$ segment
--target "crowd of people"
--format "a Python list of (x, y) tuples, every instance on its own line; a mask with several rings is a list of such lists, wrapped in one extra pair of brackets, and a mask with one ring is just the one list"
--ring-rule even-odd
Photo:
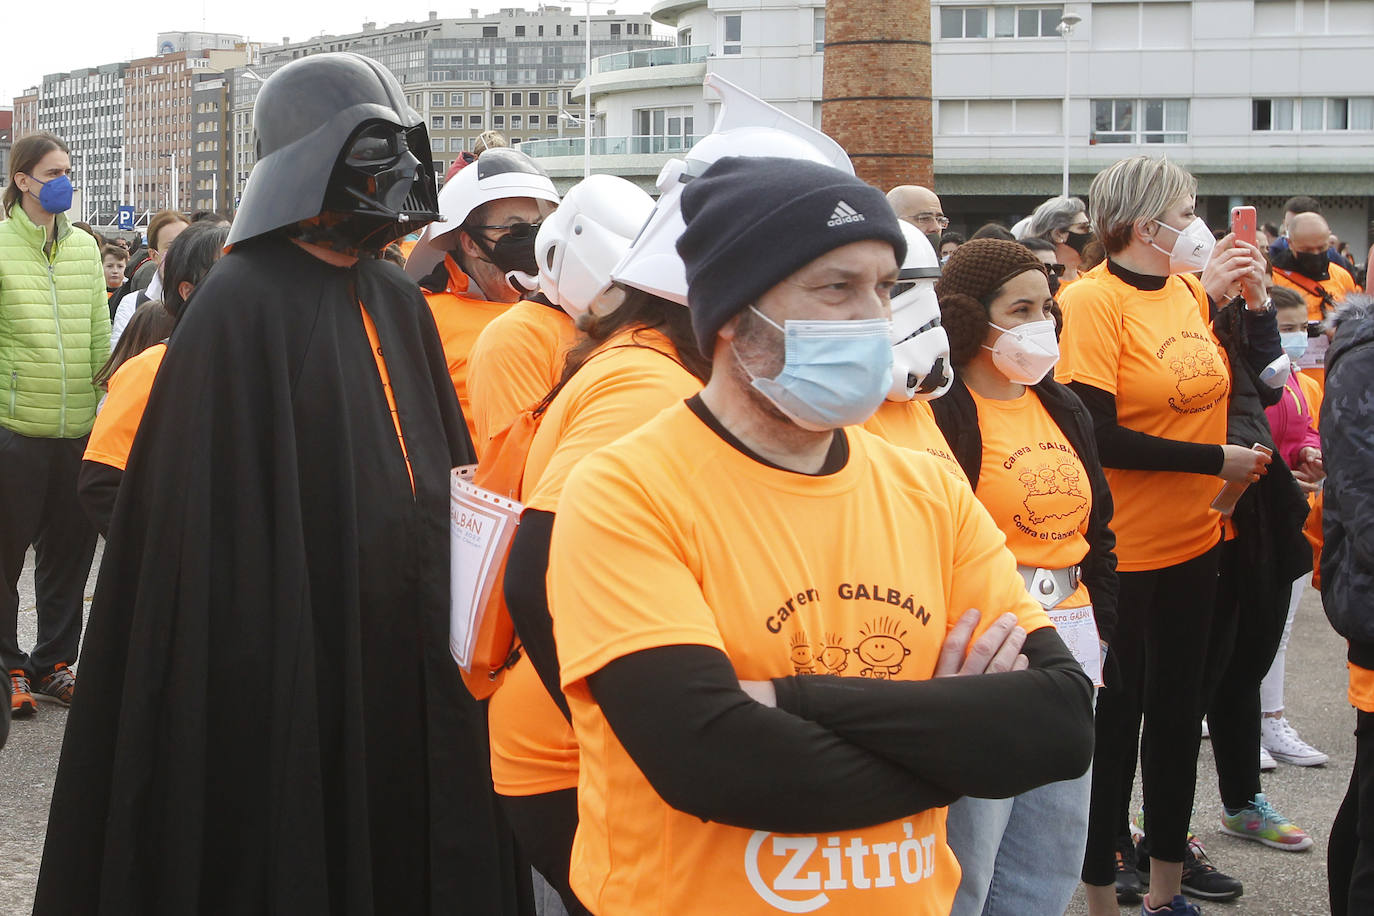
[[(1244, 888), (1210, 861), (1190, 827), (1202, 736), (1213, 742), (1226, 833), (1291, 853), (1313, 840), (1264, 796), (1262, 770), (1327, 763), (1284, 715), (1285, 649), (1308, 578), (1349, 650), (1357, 757), (1327, 854), (1332, 913), (1374, 911), (1374, 613), (1370, 613), (1374, 313), (1315, 199), (1292, 198), (1282, 223), (1243, 239), (1195, 214), (1196, 180), (1168, 159), (1132, 156), (1097, 174), (1087, 199), (1051, 197), (1015, 226), (987, 224), (963, 240), (929, 188), (873, 189), (826, 136), (775, 111), (762, 126), (723, 125), (660, 174), (657, 200), (626, 179), (595, 174), (561, 195), (536, 162), (492, 134), (437, 184), (423, 123), (388, 70), (360, 56), (333, 52), (292, 62), (265, 81), (254, 108), (259, 157), (234, 218), (163, 211), (151, 219), (145, 251), (70, 222), (70, 152), (61, 137), (35, 133), (14, 144), (0, 230), (0, 641), (15, 720), (40, 715), (38, 699), (70, 705), (34, 912), (648, 913), (1061, 914), (1081, 884), (1090, 913), (1191, 914)], [(481, 653), (460, 667), (450, 649), (450, 538), (466, 521), (449, 509), (454, 468), (522, 511), (488, 605)], [(39, 639), (27, 652), (17, 642), (18, 576), (33, 546)], [(107, 541), (83, 642), (83, 591), (99, 533)], [(1130, 810), (1138, 767), (1144, 810)]]

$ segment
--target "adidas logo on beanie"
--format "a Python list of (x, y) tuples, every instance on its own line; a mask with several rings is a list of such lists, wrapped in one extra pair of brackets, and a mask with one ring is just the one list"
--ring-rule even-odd
[(840, 201), (836, 206), (827, 225), (832, 228), (847, 223), (864, 221), (865, 217), (844, 201)]
[(774, 157), (724, 157), (683, 188), (680, 207), (686, 228), (675, 245), (685, 267), (693, 329), (703, 353), (711, 356), (718, 328), (773, 286), (827, 252), (858, 241), (877, 240), (891, 244), (898, 266), (905, 259), (906, 243), (898, 221), (883, 193), (838, 168), (805, 160)]

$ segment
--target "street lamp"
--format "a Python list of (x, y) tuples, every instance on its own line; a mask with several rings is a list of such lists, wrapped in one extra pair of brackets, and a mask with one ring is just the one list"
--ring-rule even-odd
[(1069, 194), (1069, 162), (1070, 122), (1071, 71), (1070, 66), (1071, 40), (1074, 29), (1082, 20), (1081, 15), (1071, 12), (1065, 12), (1055, 30), (1065, 39), (1065, 86), (1063, 108), (1063, 166), (1062, 195), (1066, 198)]

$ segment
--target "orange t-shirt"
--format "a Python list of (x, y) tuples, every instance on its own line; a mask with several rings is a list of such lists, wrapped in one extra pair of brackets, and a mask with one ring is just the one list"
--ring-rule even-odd
[[(985, 398), (968, 388), (976, 407), (983, 448), (976, 494), (1006, 536), (1008, 546), (1019, 564), (1056, 570), (1079, 564), (1089, 551), (1086, 534), (1092, 502), (1091, 484), (1081, 459), (1034, 392), (1027, 390), (1013, 401)], [(1080, 607), (1089, 601), (1085, 585), (1061, 604), (1064, 608)]]
[(917, 916), (948, 913), (961, 874), (945, 840), (945, 809), (931, 809), (872, 827), (788, 837), (710, 822), (674, 809), (659, 796), (624, 749), (590, 694), (586, 679), (619, 657), (662, 646), (701, 644), (725, 652), (741, 679), (760, 680), (808, 672), (912, 680), (931, 678), (941, 645), (960, 614), (971, 607), (984, 609), (983, 629), (1004, 611), (1014, 611), (1028, 631), (1051, 625), (1048, 617), (1028, 596), (1003, 536), (969, 489), (929, 456), (891, 445), (859, 428), (845, 429), (851, 452), (843, 469), (818, 478), (768, 467), (735, 450), (681, 403), (581, 462), (568, 479), (552, 538), (548, 584), (564, 682), (581, 754), (578, 827), (571, 860), (571, 884), (578, 897), (599, 916), (654, 913), (750, 915), (783, 912)]
[(156, 343), (124, 362), (108, 381), (107, 397), (94, 423), (83, 458), (126, 471), (128, 457), (147, 404), (151, 389), (167, 349), (166, 343)]
[(1364, 712), (1374, 712), (1374, 672), (1351, 663), (1347, 662), (1349, 676), (1348, 701), (1357, 709)]
[(446, 257), (444, 262), (449, 272), (450, 282), (445, 291), (440, 293), (423, 292), (432, 312), (445, 354), (448, 369), (471, 437), (475, 446), (479, 442), (475, 425), (468, 381), (470, 352), (484, 328), (511, 307), (511, 303), (495, 302), (466, 295), (469, 284), (468, 277)]
[[(1153, 436), (1197, 443), (1224, 445), (1230, 373), (1226, 357), (1206, 321), (1207, 298), (1195, 277), (1171, 276), (1160, 291), (1137, 290), (1111, 274), (1104, 263), (1083, 276), (1063, 294), (1067, 304), (1056, 378), (1063, 383), (1078, 381), (1115, 395), (1119, 425)], [(1150, 570), (1179, 564), (1203, 554), (1219, 541), (1221, 517), (1209, 505), (1224, 484), (1217, 476), (1193, 473), (1105, 468), (1115, 507), (1113, 523), (1120, 572)]]
[[(693, 395), (702, 384), (675, 360), (673, 347), (658, 330), (624, 330), (610, 339), (580, 367), (548, 408), (531, 444), (520, 498), (529, 508), (556, 513), (566, 476), (584, 456), (642, 425), (668, 406)], [(491, 767), (495, 790), (505, 796), (525, 796), (575, 788), (578, 780), (578, 749), (572, 729), (549, 695), (532, 664), (522, 656), (489, 699)]]
[(864, 429), (897, 446), (925, 452), (939, 459), (962, 479), (967, 479), (934, 418), (933, 412), (928, 402), (915, 400), (903, 401), (889, 401), (885, 400), (874, 415), (862, 425)]
[(539, 403), (557, 383), (562, 373), (564, 355), (577, 335), (570, 317), (560, 309), (522, 299), (490, 322), (473, 343), (468, 359), (468, 384), (475, 445), (479, 452), (491, 437), (505, 428), (521, 411)]

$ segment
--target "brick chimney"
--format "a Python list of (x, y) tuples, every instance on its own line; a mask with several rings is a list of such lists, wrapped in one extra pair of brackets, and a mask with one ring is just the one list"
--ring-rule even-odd
[(859, 177), (884, 191), (902, 183), (933, 187), (930, 19), (930, 0), (830, 0), (826, 3), (822, 129), (848, 151)]

